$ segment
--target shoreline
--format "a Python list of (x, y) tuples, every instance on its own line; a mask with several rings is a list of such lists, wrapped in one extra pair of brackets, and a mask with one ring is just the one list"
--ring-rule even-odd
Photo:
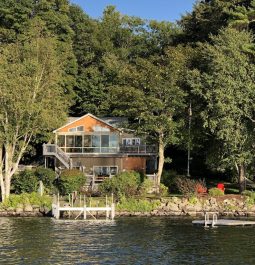
[[(115, 217), (176, 217), (204, 217), (205, 213), (216, 213), (222, 217), (255, 217), (255, 204), (249, 200), (249, 197), (238, 195), (224, 195), (226, 196), (212, 197), (207, 196), (205, 197), (192, 197), (188, 198), (184, 197), (169, 197), (158, 199), (159, 204), (156, 208), (149, 212), (141, 211), (137, 209), (129, 210), (121, 210), (116, 209)], [(20, 206), (15, 209), (15, 208), (0, 209), (0, 217), (52, 217), (51, 209), (45, 206), (43, 208), (36, 205), (27, 205), (23, 207)], [(155, 199), (147, 198), (149, 202), (155, 201)]]

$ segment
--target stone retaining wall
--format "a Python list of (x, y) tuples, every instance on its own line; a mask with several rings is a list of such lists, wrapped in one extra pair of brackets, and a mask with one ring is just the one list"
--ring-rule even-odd
[(1, 209), (0, 207), (0, 217), (34, 217), (51, 216), (51, 211), (50, 209), (46, 207), (42, 207), (35, 205), (28, 205), (22, 206), (24, 205), (19, 205), (15, 208), (11, 208)]
[(255, 216), (255, 205), (251, 205), (248, 201), (246, 197), (237, 195), (225, 195), (227, 196), (215, 197), (205, 197), (197, 198), (193, 197), (189, 199), (187, 198), (176, 197), (166, 198), (162, 198), (160, 201), (160, 206), (156, 209), (150, 212), (143, 213), (141, 212), (117, 212), (116, 215), (119, 216), (194, 216), (203, 216), (207, 212), (217, 213), (220, 216), (238, 217), (239, 216)]

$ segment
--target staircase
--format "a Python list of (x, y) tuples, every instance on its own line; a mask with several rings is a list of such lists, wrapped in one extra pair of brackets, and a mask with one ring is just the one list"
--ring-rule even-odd
[(71, 169), (71, 161), (70, 157), (57, 146), (58, 145), (52, 144), (44, 144), (43, 147), (43, 155), (46, 156), (55, 156), (67, 169)]

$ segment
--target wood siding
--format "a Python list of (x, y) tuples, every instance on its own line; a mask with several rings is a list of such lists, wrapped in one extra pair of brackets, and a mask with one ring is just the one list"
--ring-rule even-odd
[(113, 132), (117, 130), (117, 129), (114, 128), (101, 121), (94, 118), (90, 116), (84, 116), (84, 117), (64, 127), (56, 131), (59, 132), (69, 132), (69, 129), (80, 126), (84, 126), (84, 132), (94, 132), (93, 127), (98, 126), (102, 126), (100, 127), (106, 128), (110, 130), (110, 132)]

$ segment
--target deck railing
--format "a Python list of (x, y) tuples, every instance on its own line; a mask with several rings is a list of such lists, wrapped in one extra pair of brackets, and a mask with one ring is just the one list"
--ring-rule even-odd
[(70, 163), (68, 154), (120, 154), (118, 153), (127, 154), (153, 154), (157, 153), (157, 149), (155, 145), (121, 145), (118, 147), (60, 147), (56, 145), (52, 144), (45, 144), (44, 146), (44, 150), (43, 154), (46, 155), (54, 155), (54, 153), (57, 153), (66, 163)]
[(48, 156), (56, 156), (68, 169), (70, 166), (70, 158), (61, 148), (54, 144), (44, 144), (43, 147), (43, 155)]

